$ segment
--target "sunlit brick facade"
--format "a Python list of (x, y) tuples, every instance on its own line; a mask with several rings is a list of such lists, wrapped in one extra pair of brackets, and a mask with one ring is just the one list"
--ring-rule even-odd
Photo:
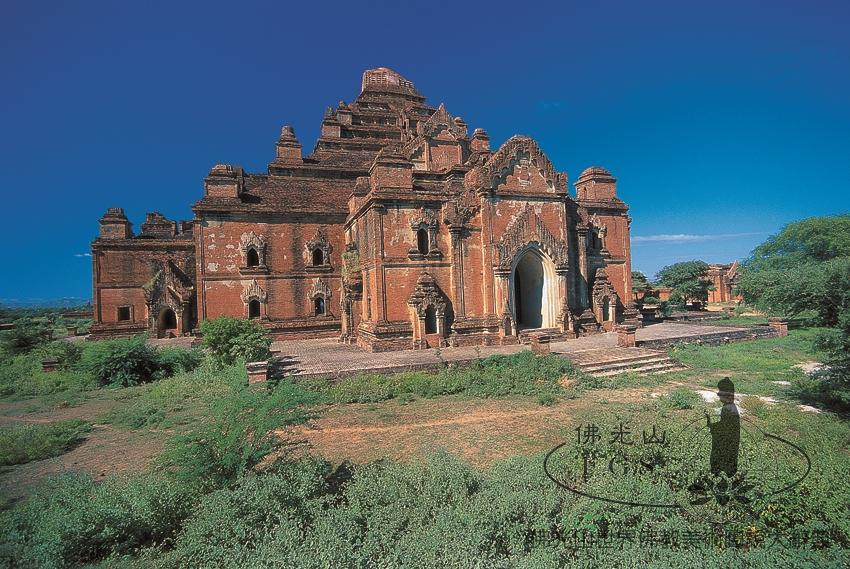
[(612, 329), (619, 322), (636, 322), (632, 303), (628, 207), (617, 197), (615, 177), (600, 167), (582, 171), (570, 196), (566, 174), (557, 171), (533, 139), (516, 135), (492, 151), (488, 135), (480, 128), (469, 134), (465, 121), (427, 103), (411, 82), (386, 68), (365, 71), (358, 99), (327, 109), (314, 151), (305, 156), (292, 128), (283, 128), (267, 173), (253, 174), (233, 165), (217, 164), (205, 179), (205, 195), (193, 206), (194, 220), (177, 224), (152, 213), (136, 236), (121, 209), (111, 208), (101, 220), (101, 232), (92, 245), (96, 337), (147, 331), (158, 336), (191, 334), (202, 320), (224, 315), (257, 319), (278, 338), (336, 337), (375, 351), (454, 345), (507, 344), (522, 341), (531, 329), (566, 337)]

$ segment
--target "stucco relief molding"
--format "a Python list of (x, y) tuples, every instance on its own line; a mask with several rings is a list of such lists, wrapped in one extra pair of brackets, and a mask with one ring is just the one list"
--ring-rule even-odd
[(516, 254), (530, 243), (537, 243), (540, 247), (552, 260), (556, 266), (566, 266), (568, 257), (566, 244), (554, 236), (537, 215), (529, 204), (526, 204), (521, 213), (516, 216), (509, 224), (505, 232), (497, 245), (498, 265), (504, 269), (509, 268)]

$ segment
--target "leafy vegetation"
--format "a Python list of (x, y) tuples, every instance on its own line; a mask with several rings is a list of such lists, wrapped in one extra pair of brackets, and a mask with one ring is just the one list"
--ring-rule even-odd
[(822, 373), (818, 382), (798, 381), (800, 396), (843, 408), (850, 408), (850, 314), (850, 214), (834, 216), (810, 218), (790, 224), (756, 248), (744, 264), (737, 288), (746, 301), (769, 313), (793, 317), (812, 313), (820, 325), (833, 328), (819, 336), (819, 347), (828, 354), (826, 358), (827, 368)]
[(161, 464), (183, 482), (204, 488), (221, 486), (248, 472), (273, 453), (286, 454), (286, 440), (275, 431), (284, 427), (305, 422), (308, 416), (304, 407), (318, 402), (319, 397), (288, 381), (282, 381), (269, 391), (246, 387), (235, 389), (229, 394), (213, 402), (211, 408), (211, 416), (187, 432), (179, 434), (172, 440), (161, 459)]
[(66, 452), (70, 447), (83, 440), (91, 428), (91, 424), (82, 420), (74, 419), (53, 423), (21, 423), (8, 426), (0, 427), (0, 466), (7, 466), (54, 457)]
[(240, 360), (245, 361), (259, 361), (269, 359), (271, 340), (263, 327), (255, 321), (222, 316), (214, 319), (204, 321), (201, 325), (204, 346), (215, 360), (223, 365), (230, 365)]
[(708, 292), (713, 287), (707, 279), (708, 271), (708, 264), (699, 260), (693, 260), (673, 264), (662, 268), (657, 274), (657, 282), (663, 286), (672, 288), (670, 296), (670, 301), (675, 304), (679, 303), (686, 304), (691, 301), (708, 302)]
[(324, 395), (328, 401), (336, 403), (362, 403), (383, 401), (407, 394), (428, 397), (461, 393), (481, 397), (495, 397), (509, 395), (532, 395), (542, 397), (547, 404), (557, 397), (572, 395), (560, 382), (565, 377), (577, 378), (582, 374), (568, 360), (555, 356), (536, 357), (529, 350), (510, 356), (495, 355), (477, 361), (469, 366), (446, 367), (438, 372), (411, 372), (392, 374), (360, 374), (354, 377), (337, 381), (317, 380), (302, 382), (305, 387)]

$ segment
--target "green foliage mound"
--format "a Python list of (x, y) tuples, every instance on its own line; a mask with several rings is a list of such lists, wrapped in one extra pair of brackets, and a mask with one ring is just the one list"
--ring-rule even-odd
[(84, 351), (79, 365), (80, 369), (90, 375), (98, 385), (127, 387), (162, 378), (181, 370), (193, 369), (200, 363), (201, 357), (199, 353), (176, 348), (163, 348), (158, 350), (147, 345), (145, 336), (138, 336), (132, 338), (100, 341), (89, 344)]
[(3, 530), (0, 552), (0, 565), (15, 567), (61, 568), (76, 567), (110, 557), (137, 553), (140, 548), (163, 546), (174, 537), (191, 511), (196, 499), (187, 489), (176, 482), (160, 475), (141, 475), (124, 480), (114, 479), (96, 483), (90, 476), (77, 473), (64, 473), (41, 487), (23, 504), (10, 511), (0, 514)]
[(83, 440), (91, 428), (90, 423), (77, 419), (52, 423), (17, 424), (10, 426), (0, 427), (0, 466), (7, 466), (39, 460), (60, 455), (77, 443)]
[(273, 453), (286, 453), (286, 440), (276, 430), (294, 424), (303, 423), (308, 417), (305, 406), (317, 403), (320, 397), (288, 381), (282, 381), (269, 391), (248, 387), (234, 388), (233, 392), (211, 403), (211, 415), (189, 432), (178, 434), (169, 444), (160, 461), (163, 467), (181, 480), (205, 488), (220, 486), (251, 470)]
[(201, 331), (203, 338), (203, 345), (210, 353), (213, 358), (222, 365), (230, 365), (240, 360), (247, 361), (256, 361), (267, 360), (270, 356), (270, 350), (271, 340), (263, 327), (255, 321), (222, 316), (214, 319), (204, 321), (201, 325)]

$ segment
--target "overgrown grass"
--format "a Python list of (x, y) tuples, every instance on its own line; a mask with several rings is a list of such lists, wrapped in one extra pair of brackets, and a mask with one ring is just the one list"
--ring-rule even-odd
[(360, 374), (355, 377), (334, 381), (324, 379), (299, 381), (306, 388), (322, 394), (327, 402), (338, 403), (365, 403), (382, 401), (404, 396), (432, 397), (454, 394), (463, 394), (480, 397), (496, 397), (510, 395), (525, 395), (543, 398), (543, 404), (551, 404), (554, 398), (574, 396), (574, 392), (559, 383), (566, 377), (576, 378), (582, 375), (568, 360), (555, 356), (538, 357), (528, 351), (509, 356), (495, 355), (479, 360), (467, 366), (448, 366), (437, 372), (410, 372), (391, 374)]
[[(850, 426), (831, 416), (802, 414), (787, 406), (774, 406), (754, 421), (767, 432), (779, 434), (804, 448), (812, 459), (813, 470), (797, 489), (778, 495), (756, 498), (749, 504), (709, 507), (695, 512), (614, 505), (575, 495), (554, 485), (541, 470), (542, 456), (509, 459), (483, 471), (447, 454), (433, 455), (424, 462), (382, 461), (362, 466), (332, 465), (316, 457), (250, 469), (202, 494), (187, 481), (159, 475), (95, 484), (87, 477), (62, 477), (23, 505), (3, 515), (0, 557), (35, 566), (68, 566), (102, 560), (102, 567), (210, 567), (225, 568), (258, 567), (545, 567), (752, 567), (756, 568), (842, 566), (850, 561), (850, 520), (847, 515)], [(624, 422), (636, 428), (646, 421), (673, 431), (689, 422), (696, 411), (643, 408), (633, 415), (622, 408), (589, 410), (593, 421), (605, 430)], [(663, 472), (635, 476), (591, 478), (582, 488), (592, 493), (627, 491), (638, 496), (663, 496), (667, 491)], [(649, 544), (636, 538), (642, 535), (711, 535), (716, 522), (733, 533), (747, 532), (759, 540), (746, 548), (725, 547), (704, 538), (687, 545)], [(569, 540), (575, 531), (594, 536), (636, 535), (634, 542), (614, 540), (616, 547), (583, 546)], [(785, 468), (786, 455), (754, 454), (755, 470)], [(810, 547), (792, 547), (792, 536), (813, 536)]]
[(661, 403), (675, 409), (693, 409), (701, 405), (702, 401), (701, 397), (691, 389), (685, 388), (677, 388), (664, 395), (660, 399)]
[[(60, 340), (40, 345), (28, 352), (15, 355), (4, 353), (0, 359), (0, 398), (16, 400), (35, 397), (41, 398), (43, 403), (77, 403), (83, 400), (87, 392), (102, 386), (128, 386), (168, 377), (178, 372), (192, 370), (200, 364), (202, 357), (201, 351), (169, 347), (156, 349), (145, 346), (143, 337), (130, 339), (112, 340), (81, 344)], [(49, 373), (42, 370), (43, 359), (55, 359), (58, 363), (58, 369)]]
[(247, 376), (244, 366), (236, 365), (221, 367), (207, 360), (194, 370), (181, 372), (162, 380), (122, 390), (117, 397), (117, 404), (115, 408), (98, 418), (103, 422), (130, 429), (167, 429), (186, 426), (198, 421), (204, 421), (210, 416), (212, 403), (226, 397), (243, 388), (247, 383)]
[(717, 346), (700, 346), (693, 344), (677, 346), (670, 349), (670, 356), (689, 367), (687, 371), (671, 376), (688, 378), (697, 377), (701, 384), (709, 388), (715, 388), (719, 377), (729, 376), (735, 384), (737, 391), (750, 394), (771, 395), (781, 395), (784, 391), (772, 381), (794, 381), (806, 375), (794, 365), (804, 361), (817, 360), (825, 356), (814, 347), (819, 329), (790, 330), (788, 337), (763, 339)]
[(54, 457), (64, 453), (70, 448), (84, 439), (86, 435), (91, 429), (91, 424), (81, 420), (76, 419), (52, 423), (21, 423), (6, 427), (0, 427), (0, 466), (9, 466)]

